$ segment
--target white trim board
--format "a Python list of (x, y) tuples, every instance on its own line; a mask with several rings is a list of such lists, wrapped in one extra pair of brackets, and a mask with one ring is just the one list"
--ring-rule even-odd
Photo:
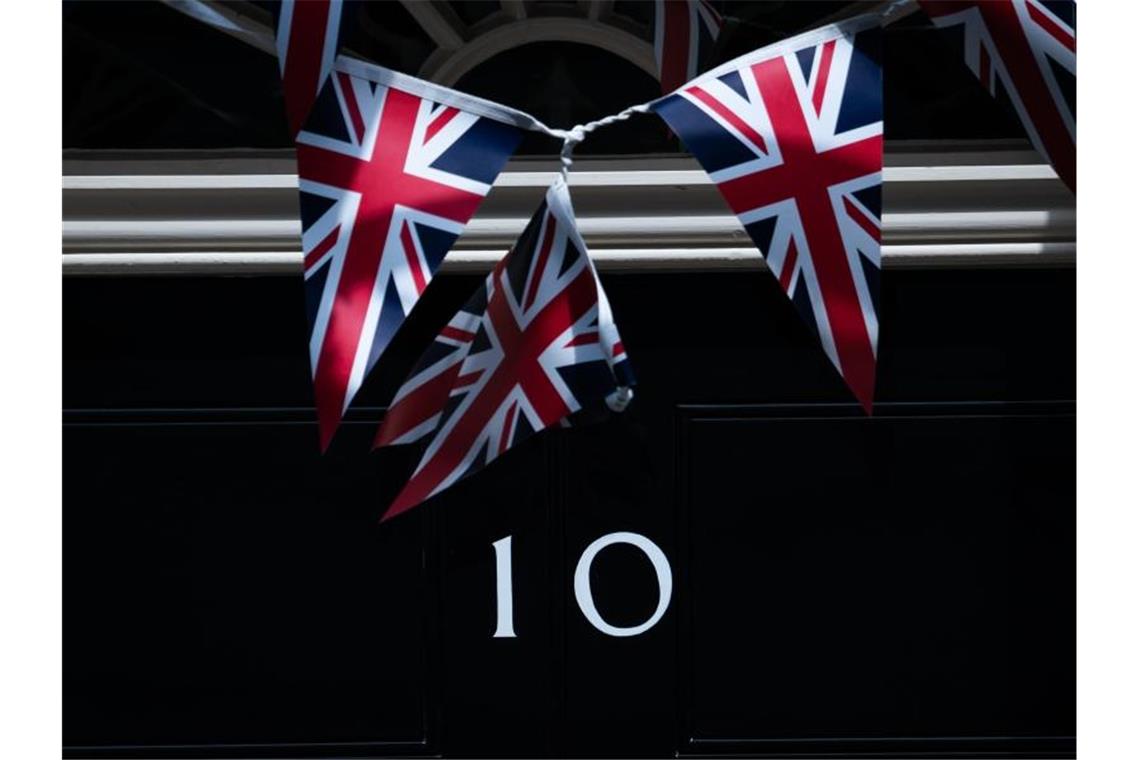
[[(273, 274), (297, 270), (300, 258), (295, 166), (287, 152), (279, 155), (182, 151), (157, 154), (69, 154), (64, 162), (62, 251), (64, 274)], [(1076, 220), (1073, 197), (1048, 166), (1017, 145), (909, 146), (888, 147), (884, 172), (884, 265), (888, 267), (1071, 266), (1075, 261)], [(573, 201), (583, 235), (601, 269), (612, 271), (688, 271), (763, 267), (761, 258), (705, 173), (686, 157), (617, 158), (579, 160), (569, 177)], [(445, 262), (444, 271), (484, 270), (506, 250), (520, 231), (555, 174), (550, 160), (523, 159), (512, 160)]]
[[(68, 275), (252, 275), (302, 274), (301, 252), (260, 251), (253, 252), (191, 253), (90, 253), (65, 255), (63, 259), (63, 274)], [(881, 249), (885, 269), (970, 268), (1023, 266), (1034, 267), (1066, 267), (1075, 264), (1075, 244), (1070, 242), (932, 245), (886, 245)], [(624, 249), (591, 249), (591, 257), (601, 271), (622, 273), (745, 270), (764, 271), (767, 265), (754, 247), (730, 248)], [(487, 273), (505, 252), (501, 249), (451, 251), (440, 268), (442, 273)]]

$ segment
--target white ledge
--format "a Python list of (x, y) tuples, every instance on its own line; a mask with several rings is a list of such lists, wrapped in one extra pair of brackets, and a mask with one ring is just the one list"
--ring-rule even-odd
[[(63, 271), (67, 274), (270, 274), (300, 271), (300, 254), (296, 167), (290, 154), (256, 155), (239, 152), (67, 157), (63, 182)], [(1026, 150), (967, 145), (953, 150), (888, 146), (883, 188), (884, 267), (1072, 266), (1075, 260), (1076, 223), (1073, 197), (1050, 168)], [(570, 174), (574, 205), (586, 243), (603, 271), (665, 271), (763, 268), (763, 261), (707, 176), (692, 160), (682, 157), (581, 159)], [(443, 264), (443, 271), (483, 271), (502, 255), (518, 235), (554, 174), (549, 160), (518, 159), (510, 163)]]
[[(113, 249), (125, 252), (142, 248), (152, 249), (157, 245), (190, 250), (299, 250), (301, 226), (298, 219), (210, 220), (76, 220), (63, 222), (63, 248), (69, 254)], [(924, 241), (940, 242), (949, 245), (965, 240), (1032, 240), (1046, 236), (1059, 237), (1072, 236), (1075, 230), (1075, 213), (1071, 210), (1050, 211), (994, 211), (923, 213), (888, 213), (883, 215), (884, 242), (899, 244)], [(671, 247), (700, 244), (712, 246), (747, 242), (747, 234), (735, 215), (710, 216), (628, 216), (579, 218), (578, 225), (589, 246), (628, 245)], [(506, 249), (526, 226), (527, 217), (472, 219), (456, 247), (460, 250), (494, 245)]]
[[(63, 191), (120, 190), (164, 190), (297, 189), (297, 174), (271, 173), (267, 174), (115, 175), (76, 175), (63, 177)], [(900, 166), (883, 168), (884, 182), (983, 182), (1058, 179), (1049, 165), (1033, 164), (999, 165), (972, 166)], [(707, 174), (699, 169), (683, 170), (620, 171), (574, 171), (569, 176), (569, 185), (573, 187), (607, 187), (696, 185), (713, 184)], [(497, 187), (547, 187), (558, 174), (554, 171), (507, 171), (494, 182)]]
[[(302, 274), (302, 255), (298, 252), (255, 252), (195, 253), (99, 253), (69, 254), (63, 258), (63, 273), (70, 275), (205, 275)], [(949, 266), (990, 267), (1029, 266), (1069, 266), (1075, 262), (1075, 243), (1033, 243), (882, 246), (883, 263), (886, 269), (944, 268)], [(594, 249), (591, 256), (602, 272), (766, 270), (765, 262), (754, 247), (727, 248), (629, 249)], [(489, 271), (503, 254), (502, 249), (451, 251), (441, 267), (441, 273), (480, 273)]]

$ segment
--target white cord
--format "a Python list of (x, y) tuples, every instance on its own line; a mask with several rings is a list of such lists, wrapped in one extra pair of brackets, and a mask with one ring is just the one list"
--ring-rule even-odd
[(563, 138), (563, 146), (560, 153), (561, 167), (561, 172), (563, 179), (567, 179), (568, 171), (573, 162), (572, 154), (575, 146), (585, 140), (586, 135), (601, 127), (629, 119), (633, 114), (648, 113), (650, 102), (646, 102), (629, 107), (619, 113), (607, 116), (589, 123), (577, 125), (568, 130), (551, 130), (551, 135)]

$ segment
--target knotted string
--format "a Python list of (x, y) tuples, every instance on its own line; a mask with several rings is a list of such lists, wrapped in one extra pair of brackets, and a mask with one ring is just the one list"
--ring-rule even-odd
[(573, 151), (577, 144), (583, 142), (588, 134), (599, 128), (628, 119), (635, 114), (648, 112), (652, 101), (631, 106), (620, 112), (585, 124), (579, 124), (567, 130), (551, 130), (552, 135), (563, 138), (563, 145), (560, 153), (561, 169), (561, 175), (564, 181), (568, 181), (568, 171), (573, 162)]

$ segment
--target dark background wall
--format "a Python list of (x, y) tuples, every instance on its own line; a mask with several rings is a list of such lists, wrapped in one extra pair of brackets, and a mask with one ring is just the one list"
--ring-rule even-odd
[[(69, 278), (64, 281), (65, 630), (64, 741), (70, 755), (585, 755), (897, 753), (1072, 755), (1075, 730), (1075, 274), (1067, 269), (887, 270), (883, 282), (878, 404), (873, 418), (863, 416), (768, 274), (628, 274), (603, 277), (641, 385), (628, 412), (596, 426), (542, 434), (427, 504), (383, 526), (376, 521), (415, 461), (411, 450), (367, 453), (381, 405), (415, 358), (414, 351), (478, 285), (479, 276), (438, 277), (328, 455), (319, 456), (310, 393), (300, 278)], [(665, 617), (644, 635), (618, 639), (595, 631), (577, 608), (571, 584), (579, 555), (599, 535), (626, 529), (660, 545), (671, 565), (675, 590)], [(613, 625), (634, 625), (651, 615), (658, 593), (651, 565), (635, 549), (617, 545), (598, 554), (591, 577), (599, 611)], [(495, 639), (495, 540), (513, 535), (515, 639)]]

